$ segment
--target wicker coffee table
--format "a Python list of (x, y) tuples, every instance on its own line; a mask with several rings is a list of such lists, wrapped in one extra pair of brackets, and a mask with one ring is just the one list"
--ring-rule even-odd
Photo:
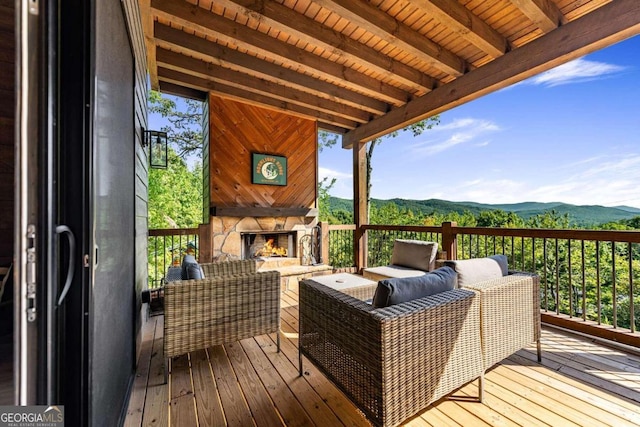
[(346, 273), (331, 274), (333, 275), (317, 276), (309, 279), (326, 286), (356, 298), (364, 301), (371, 300), (377, 286), (377, 282), (366, 279), (359, 275)]

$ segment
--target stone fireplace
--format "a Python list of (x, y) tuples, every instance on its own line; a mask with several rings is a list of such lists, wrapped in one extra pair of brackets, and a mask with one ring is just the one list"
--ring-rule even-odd
[[(304, 247), (310, 239), (304, 237), (314, 235), (318, 218), (302, 216), (292, 217), (245, 217), (211, 216), (210, 226), (211, 228), (213, 256), (213, 260), (276, 258), (298, 258), (305, 265), (308, 261), (299, 258), (309, 251)], [(258, 253), (259, 249), (265, 252)], [(272, 249), (266, 249), (270, 245)], [(308, 263), (313, 263), (314, 259)], [(274, 246), (277, 250), (273, 251)]]

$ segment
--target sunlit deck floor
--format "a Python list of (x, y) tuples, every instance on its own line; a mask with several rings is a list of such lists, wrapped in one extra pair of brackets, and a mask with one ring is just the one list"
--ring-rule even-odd
[[(163, 384), (162, 338), (163, 330), (163, 316), (151, 317), (144, 327), (144, 339), (137, 375), (131, 397), (125, 425), (218, 426), (297, 426), (301, 425), (334, 426), (364, 426), (369, 424), (348, 399), (309, 362), (304, 363), (305, 374), (303, 378), (298, 377), (297, 360), (297, 332), (298, 321), (297, 294), (295, 290), (282, 295), (282, 353), (276, 353), (275, 336), (262, 336), (189, 354), (173, 361), (168, 385)], [(485, 377), (485, 403), (481, 404), (469, 398), (477, 395), (477, 381), (458, 390), (402, 424), (409, 426), (575, 426), (640, 426), (640, 356), (603, 346), (591, 340), (550, 328), (543, 328), (543, 363), (537, 364), (534, 346), (520, 351), (490, 370)]]

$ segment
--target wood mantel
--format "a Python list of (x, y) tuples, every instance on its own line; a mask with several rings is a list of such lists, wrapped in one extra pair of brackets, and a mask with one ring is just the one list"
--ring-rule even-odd
[(296, 207), (238, 207), (210, 206), (210, 216), (246, 217), (298, 217), (302, 216), (307, 217), (318, 217), (318, 208)]

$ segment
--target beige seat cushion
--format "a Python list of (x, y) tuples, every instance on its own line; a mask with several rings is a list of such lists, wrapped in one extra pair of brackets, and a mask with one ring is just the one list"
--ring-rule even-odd
[(425, 271), (430, 271), (434, 269), (438, 246), (437, 242), (431, 242), (416, 240), (411, 240), (395, 239), (392, 255), (391, 264)]
[(425, 275), (426, 271), (395, 265), (390, 265), (386, 266), (382, 266), (369, 268), (364, 269), (363, 274), (364, 278), (375, 281), (378, 281), (390, 278), (400, 278), (415, 277)]
[(445, 265), (454, 269), (458, 274), (458, 286), (461, 287), (472, 284), (502, 277), (508, 275), (508, 260), (505, 255), (499, 254), (488, 257), (464, 260), (449, 260), (445, 261)]

